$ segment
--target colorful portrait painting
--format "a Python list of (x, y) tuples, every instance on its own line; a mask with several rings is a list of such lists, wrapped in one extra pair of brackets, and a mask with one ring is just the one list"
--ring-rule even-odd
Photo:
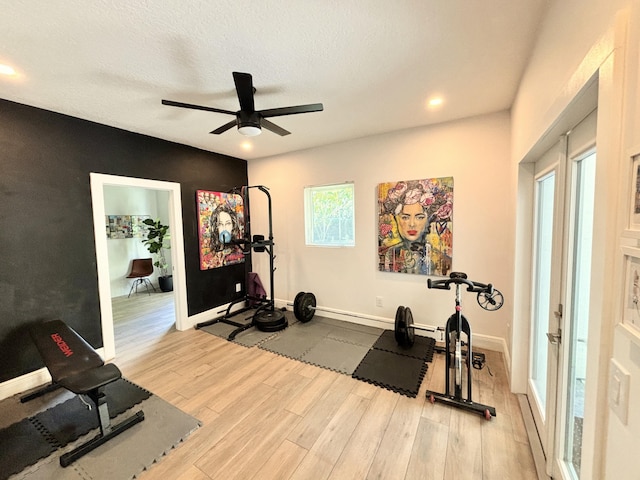
[(380, 271), (436, 276), (447, 276), (451, 270), (453, 237), (453, 176), (420, 180), (413, 180), (383, 183), (378, 185), (378, 259)]
[(197, 190), (197, 197), (200, 262), (200, 270), (206, 270), (244, 262), (244, 256), (241, 246), (235, 242), (244, 239), (244, 209), (242, 196), (235, 194)]

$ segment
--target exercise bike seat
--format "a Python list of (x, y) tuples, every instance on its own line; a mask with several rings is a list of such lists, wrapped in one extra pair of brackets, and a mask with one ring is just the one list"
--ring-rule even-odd
[(96, 389), (121, 378), (122, 374), (118, 367), (112, 364), (105, 364), (96, 351), (78, 334), (70, 327), (60, 320), (55, 320), (33, 325), (29, 332), (54, 382), (77, 394), (83, 394)]

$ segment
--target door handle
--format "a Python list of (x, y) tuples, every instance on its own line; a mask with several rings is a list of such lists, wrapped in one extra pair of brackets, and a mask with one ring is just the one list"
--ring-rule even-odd
[(561, 304), (558, 305), (558, 310), (557, 310), (553, 312), (556, 319), (559, 321), (562, 319), (563, 315), (563, 305)]

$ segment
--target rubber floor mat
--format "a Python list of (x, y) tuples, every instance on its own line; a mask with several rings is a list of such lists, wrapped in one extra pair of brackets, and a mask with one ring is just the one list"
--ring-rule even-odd
[(365, 356), (352, 375), (356, 379), (376, 385), (409, 397), (416, 397), (427, 369), (426, 363), (421, 359), (372, 348)]
[(32, 423), (29, 419), (25, 419), (5, 428), (0, 431), (0, 450), (2, 459), (0, 462), (0, 479), (5, 479), (14, 474), (22, 471), (25, 466), (30, 465), (47, 456), (54, 452), (57, 448), (47, 441), (46, 437), (40, 434), (37, 426)]
[[(95, 410), (89, 410), (86, 405), (77, 395), (69, 399), (35, 415), (0, 430), (0, 445), (11, 444), (11, 450), (0, 450), (4, 453), (0, 457), (0, 479), (4, 479), (13, 473), (17, 473), (46, 456), (99, 426)], [(149, 397), (151, 393), (124, 379), (119, 379), (105, 387), (110, 416), (113, 418)], [(20, 452), (18, 456), (5, 456), (4, 451), (13, 451)], [(34, 428), (27, 427), (26, 422), (30, 423)], [(51, 448), (45, 448), (43, 442), (48, 444)]]
[(382, 332), (382, 329), (315, 316), (311, 322), (297, 322), (281, 332), (275, 337), (261, 344), (259, 348), (293, 359), (350, 375), (376, 341)]
[[(165, 456), (187, 439), (189, 435), (202, 424), (196, 419), (154, 395), (140, 403), (140, 409), (145, 413), (145, 420), (119, 435), (77, 460), (65, 469), (59, 465), (59, 458), (61, 454), (73, 448), (87, 438), (82, 438), (22, 471), (10, 480), (120, 480), (137, 478), (145, 470), (150, 469)], [(127, 412), (116, 418), (116, 423), (128, 417), (129, 413)]]
[(368, 347), (344, 342), (329, 337), (322, 339), (300, 357), (300, 361), (346, 374), (351, 375), (368, 351)]
[(433, 359), (435, 343), (436, 343), (434, 338), (416, 335), (413, 346), (406, 348), (399, 345), (398, 344), (395, 338), (395, 332), (390, 330), (385, 330), (373, 346), (373, 348), (420, 359), (430, 363)]

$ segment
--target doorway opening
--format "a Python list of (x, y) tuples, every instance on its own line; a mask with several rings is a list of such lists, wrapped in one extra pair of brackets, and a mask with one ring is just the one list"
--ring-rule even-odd
[(172, 247), (169, 251), (171, 260), (171, 272), (174, 286), (173, 295), (176, 329), (181, 330), (188, 328), (186, 324), (187, 314), (185, 267), (182, 228), (182, 211), (180, 189), (180, 184), (176, 183), (92, 173), (90, 175), (97, 266), (103, 341), (105, 359), (112, 359), (116, 356), (113, 309), (112, 302), (112, 282), (110, 276), (108, 247), (105, 229), (105, 221), (107, 213), (105, 209), (105, 190), (112, 186), (129, 187), (153, 190), (166, 193), (166, 204), (167, 216), (171, 234), (171, 241)]

